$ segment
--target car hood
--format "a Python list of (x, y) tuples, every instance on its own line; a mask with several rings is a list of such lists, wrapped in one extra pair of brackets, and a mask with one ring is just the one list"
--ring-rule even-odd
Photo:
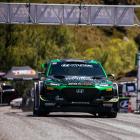
[(111, 86), (112, 82), (110, 81), (105, 77), (97, 77), (81, 76), (50, 76), (46, 79), (46, 83), (48, 83), (48, 84), (52, 82), (57, 83), (64, 85), (92, 85), (99, 84), (97, 85), (104, 84), (110, 84)]

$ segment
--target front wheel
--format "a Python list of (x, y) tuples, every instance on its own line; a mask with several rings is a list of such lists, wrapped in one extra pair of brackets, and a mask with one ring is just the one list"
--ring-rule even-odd
[(45, 111), (42, 106), (41, 104), (40, 97), (41, 84), (39, 83), (35, 83), (34, 92), (34, 99), (33, 112), (33, 116), (45, 116), (49, 114), (49, 112)]
[(116, 118), (117, 117), (117, 113), (115, 112), (111, 112), (109, 113), (98, 113), (98, 117), (101, 118), (107, 118), (105, 117), (110, 118)]
[(33, 116), (43, 116), (41, 117), (49, 115), (49, 112), (41, 110), (40, 108), (36, 110), (35, 109), (34, 107), (33, 112)]
[(117, 112), (111, 112), (107, 114), (107, 117), (112, 118), (116, 118), (117, 116)]

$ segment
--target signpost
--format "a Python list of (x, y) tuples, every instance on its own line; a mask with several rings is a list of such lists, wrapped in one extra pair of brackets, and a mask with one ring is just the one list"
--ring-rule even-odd
[(139, 111), (140, 111), (139, 108), (140, 110), (140, 94), (139, 96), (140, 92), (140, 53), (137, 53), (136, 57), (137, 55), (136, 60), (137, 58), (137, 92), (136, 105), (136, 110)]
[(108, 26), (132, 26), (137, 25), (139, 26), (140, 24), (137, 17), (135, 13), (135, 8), (140, 8), (140, 6), (128, 5), (95, 5), (75, 4), (47, 4), (27, 3), (0, 3), (0, 23), (3, 24), (35, 24), (56, 25), (87, 25)]

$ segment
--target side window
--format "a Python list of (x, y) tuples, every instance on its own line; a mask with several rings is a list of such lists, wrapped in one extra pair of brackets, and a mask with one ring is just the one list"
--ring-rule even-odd
[(122, 84), (118, 84), (118, 86), (119, 96), (122, 97), (123, 95), (123, 85)]
[(48, 71), (48, 63), (46, 63), (45, 65), (44, 63), (45, 75), (46, 75)]

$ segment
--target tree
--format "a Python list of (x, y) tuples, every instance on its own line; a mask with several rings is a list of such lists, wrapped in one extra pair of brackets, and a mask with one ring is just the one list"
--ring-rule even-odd
[(119, 1), (121, 0), (104, 0), (104, 3), (110, 5), (115, 5), (119, 4)]
[(135, 65), (135, 56), (137, 52), (138, 49), (134, 41), (130, 40), (125, 41), (127, 40), (116, 39), (112, 39), (108, 44), (105, 49), (101, 47), (102, 48), (97, 47), (91, 48), (86, 50), (85, 52), (86, 58), (95, 59), (101, 61), (105, 68), (109, 73), (116, 73), (114, 74), (124, 73), (129, 71), (133, 69)]

